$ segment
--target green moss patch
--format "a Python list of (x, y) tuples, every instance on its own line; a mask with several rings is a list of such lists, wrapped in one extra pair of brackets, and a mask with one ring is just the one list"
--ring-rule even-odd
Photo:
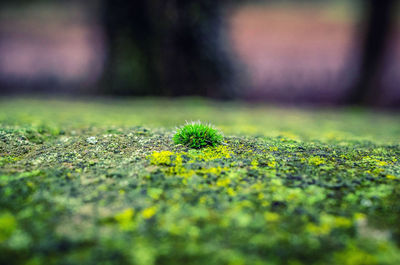
[(187, 146), (191, 148), (197, 148), (195, 149), (203, 148), (208, 146), (212, 146), (214, 147), (218, 145), (222, 142), (223, 138), (221, 133), (210, 125), (203, 124), (199, 122), (191, 122), (193, 123), (188, 123), (180, 128), (177, 129), (177, 131), (173, 137), (174, 142), (177, 144), (181, 144)]
[[(78, 103), (55, 101), (9, 100), (0, 106), (0, 264), (354, 264), (400, 264), (400, 172), (399, 117), (389, 113), (370, 113), (358, 110), (290, 111), (263, 107), (249, 108), (244, 105), (201, 101), (133, 101)], [(174, 127), (184, 120), (210, 120), (226, 134), (221, 145), (195, 149), (173, 143)]]

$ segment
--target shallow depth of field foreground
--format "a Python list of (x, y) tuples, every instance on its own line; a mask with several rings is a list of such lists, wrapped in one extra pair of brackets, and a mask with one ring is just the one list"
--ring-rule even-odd
[[(293, 109), (205, 101), (192, 99), (171, 101), (161, 100), (136, 100), (79, 102), (50, 100), (2, 99), (0, 103), (0, 264), (197, 264), (201, 265), (224, 264), (238, 265), (277, 264), (338, 264), (343, 265), (400, 264), (400, 117), (396, 114), (368, 111), (361, 109)], [(211, 148), (191, 149), (175, 144), (172, 139), (176, 127), (197, 120), (212, 124), (224, 134), (223, 144)]]

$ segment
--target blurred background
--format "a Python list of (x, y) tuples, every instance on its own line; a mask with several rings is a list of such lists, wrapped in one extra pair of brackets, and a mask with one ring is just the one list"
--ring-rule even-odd
[(221, 99), (235, 99), (295, 104), (356, 105), (400, 108), (400, 55), (399, 6), (397, 0), (272, 0), (268, 1), (210, 0), (137, 0), (133, 1), (115, 0), (1, 0), (0, 8), (0, 95), (38, 94), (86, 96), (161, 96), (166, 97), (197, 96)]

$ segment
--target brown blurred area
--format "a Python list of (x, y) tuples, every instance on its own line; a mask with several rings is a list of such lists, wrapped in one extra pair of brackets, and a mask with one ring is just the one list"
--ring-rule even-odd
[(306, 7), (298, 8), (292, 7), (248, 6), (238, 9), (232, 16), (231, 33), (234, 47), (240, 60), (246, 64), (251, 83), (250, 87), (245, 93), (245, 97), (254, 98), (269, 98), (288, 101), (298, 100), (325, 101), (336, 100), (348, 85), (350, 76), (342, 72), (346, 68), (353, 46), (354, 36), (354, 21), (341, 20), (330, 15), (324, 7)]
[(90, 15), (85, 5), (62, 3), (60, 4), (49, 4), (23, 8), (19, 10), (3, 10), (0, 17), (0, 78), (11, 84), (7, 89), (11, 92), (19, 92), (32, 91), (51, 92), (62, 91), (78, 93), (88, 89), (97, 81), (101, 74), (104, 57), (104, 47), (101, 28)]
[[(261, 100), (267, 99), (278, 102), (336, 103), (341, 101), (352, 87), (358, 72), (357, 63), (360, 59), (360, 49), (364, 27), (361, 6), (324, 4), (318, 5), (251, 5), (239, 7), (231, 16), (231, 22), (230, 33), (236, 55), (246, 66), (246, 72), (249, 78), (249, 86), (242, 94), (245, 98)], [(400, 29), (397, 16), (397, 20), (392, 34), (389, 38), (388, 48), (385, 52), (378, 82), (381, 92), (377, 104), (389, 106), (400, 106)]]
[[(240, 88), (234, 91), (236, 97), (248, 100), (258, 100), (291, 103), (311, 103), (336, 104), (344, 97), (354, 82), (358, 72), (357, 63), (360, 59), (360, 45), (362, 24), (359, 6), (345, 1), (324, 1), (320, 3), (296, 4), (294, 0), (286, 4), (270, 4), (259, 2), (240, 5), (231, 5), (225, 13), (226, 24), (224, 44), (235, 62), (236, 75), (241, 84)], [(101, 78), (107, 51), (102, 28), (98, 17), (93, 13), (92, 6), (76, 2), (70, 4), (48, 4), (40, 7), (9, 11), (3, 10), (0, 16), (0, 77), (3, 81), (2, 93), (14, 93), (38, 91), (53, 92), (66, 92), (74, 94), (96, 93), (96, 86)], [(387, 50), (378, 83), (381, 88), (381, 93), (378, 104), (386, 106), (399, 106), (400, 98), (400, 29), (397, 24)]]

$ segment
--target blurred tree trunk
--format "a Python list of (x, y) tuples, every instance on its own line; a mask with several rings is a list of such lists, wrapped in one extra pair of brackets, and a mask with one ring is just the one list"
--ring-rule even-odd
[(153, 83), (157, 83), (157, 75), (151, 63), (156, 55), (155, 47), (154, 46), (157, 42), (156, 37), (152, 31), (154, 30), (151, 24), (148, 12), (147, 1), (104, 0), (101, 7), (107, 50), (105, 69), (103, 75), (103, 88), (106, 93), (124, 95), (134, 94), (132, 89), (136, 89), (136, 94), (145, 94), (150, 91), (155, 93), (155, 89)]
[(153, 95), (170, 96), (191, 95), (223, 97), (229, 94), (224, 88), (229, 81), (231, 72), (230, 63), (220, 40), (221, 20), (221, 8), (224, 1), (204, 0), (140, 0), (136, 1), (114, 0), (102, 0), (103, 6), (103, 20), (108, 51), (104, 74), (104, 88), (108, 93), (127, 95)]
[(349, 104), (364, 105), (376, 104), (377, 100), (379, 100), (380, 92), (380, 81), (384, 60), (385, 52), (389, 42), (394, 25), (394, 17), (397, 0), (366, 0), (363, 18), (365, 25), (365, 30), (363, 39), (361, 45), (361, 53), (359, 72), (354, 85), (350, 92), (347, 100)]

